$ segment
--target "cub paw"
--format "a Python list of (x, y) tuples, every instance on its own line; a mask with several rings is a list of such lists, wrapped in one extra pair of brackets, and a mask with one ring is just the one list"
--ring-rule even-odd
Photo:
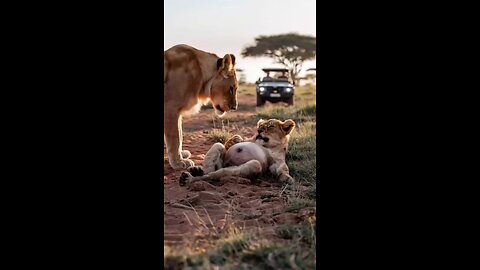
[(284, 174), (279, 177), (279, 181), (283, 184), (288, 184), (293, 185), (295, 181), (294, 178), (293, 178), (289, 175)]
[(187, 150), (182, 150), (181, 153), (183, 159), (189, 159), (191, 156), (191, 152)]
[(225, 148), (227, 149), (234, 145), (235, 144), (242, 142), (243, 142), (243, 138), (242, 137), (238, 135), (235, 135), (229, 139), (225, 144)]
[(243, 140), (241, 136), (239, 135), (234, 135), (231, 139), (232, 142), (237, 143), (242, 142)]
[(173, 169), (177, 170), (186, 169), (195, 165), (193, 161), (189, 159), (183, 159), (181, 160), (176, 162), (172, 162), (171, 165)]
[(182, 172), (182, 173), (179, 180), (179, 184), (180, 186), (184, 186), (188, 184), (189, 183), (191, 178), (193, 177), (190, 173), (186, 172)]
[(191, 166), (193, 167), (189, 167), (188, 170), (192, 176), (203, 176), (204, 174), (204, 172), (202, 166)]

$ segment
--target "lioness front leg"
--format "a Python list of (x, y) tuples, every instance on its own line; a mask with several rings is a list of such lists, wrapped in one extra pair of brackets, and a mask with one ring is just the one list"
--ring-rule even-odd
[(277, 163), (273, 163), (269, 168), (270, 172), (279, 178), (277, 179), (282, 183), (293, 184), (294, 182), (294, 178), (289, 175), (289, 171), (288, 166), (284, 163), (279, 164)]
[(164, 124), (165, 142), (167, 147), (167, 151), (169, 163), (173, 169), (177, 170), (180, 169), (185, 169), (194, 165), (194, 162), (187, 158), (191, 156), (189, 151), (182, 151), (182, 127), (181, 118), (178, 113), (168, 112), (164, 111)]
[(244, 178), (251, 179), (258, 176), (262, 173), (262, 166), (260, 162), (256, 160), (251, 160), (239, 166), (234, 166), (223, 168), (205, 175), (201, 176), (193, 176), (188, 172), (183, 172), (180, 178), (180, 185), (190, 185), (195, 182), (200, 181), (214, 181), (226, 176), (235, 176)]

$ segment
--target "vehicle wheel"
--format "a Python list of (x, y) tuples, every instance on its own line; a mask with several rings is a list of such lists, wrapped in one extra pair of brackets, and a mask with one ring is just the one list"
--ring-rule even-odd
[(257, 95), (257, 107), (259, 106), (263, 106), (265, 103), (265, 98), (264, 100), (261, 96)]
[(294, 104), (294, 96), (290, 97), (290, 98), (286, 100), (289, 106), (293, 106)]

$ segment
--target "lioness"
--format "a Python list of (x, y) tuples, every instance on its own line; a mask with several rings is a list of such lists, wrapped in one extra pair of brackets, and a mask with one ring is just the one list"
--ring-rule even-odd
[(237, 93), (238, 83), (235, 71), (235, 56), (232, 54), (226, 54), (222, 59), (214, 54), (205, 52), (186, 45), (177, 45), (164, 52), (164, 139), (166, 146), (170, 165), (175, 169), (184, 169), (194, 165), (193, 161), (189, 159), (191, 155), (189, 151), (182, 149), (182, 115), (198, 112), (202, 104), (210, 100), (213, 104), (215, 111), (218, 115), (223, 116), (228, 110), (236, 110), (237, 106)]
[(289, 169), (285, 162), (290, 134), (295, 126), (295, 122), (290, 119), (283, 122), (276, 119), (271, 119), (267, 120), (258, 120), (257, 127), (258, 134), (247, 140), (243, 140), (238, 134), (231, 138), (223, 145), (220, 143), (215, 143), (207, 153), (202, 166), (196, 166), (188, 168), (188, 172), (183, 172), (180, 178), (180, 185), (188, 185), (200, 180), (218, 180), (222, 177), (227, 176), (236, 176), (251, 179), (269, 171), (277, 177), (280, 182), (292, 184), (294, 179), (289, 175)]

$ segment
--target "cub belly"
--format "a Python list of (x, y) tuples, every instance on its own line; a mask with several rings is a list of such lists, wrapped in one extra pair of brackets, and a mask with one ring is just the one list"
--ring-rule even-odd
[(264, 150), (258, 145), (254, 143), (250, 142), (242, 142), (236, 144), (229, 148), (225, 155), (225, 166), (238, 166), (243, 164), (251, 160), (258, 160), (262, 165), (262, 167), (265, 167), (267, 163), (267, 156)]

